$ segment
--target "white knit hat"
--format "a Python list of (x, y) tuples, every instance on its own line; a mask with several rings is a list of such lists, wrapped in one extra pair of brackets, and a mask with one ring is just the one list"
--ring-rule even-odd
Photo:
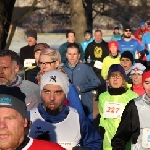
[(135, 63), (134, 66), (133, 66), (130, 74), (138, 73), (139, 74), (143, 74), (143, 73), (146, 68), (143, 64), (139, 63)]
[(61, 86), (63, 90), (66, 95), (67, 96), (69, 89), (69, 79), (66, 74), (63, 73), (59, 71), (55, 70), (47, 72), (41, 77), (40, 90), (43, 90), (43, 87), (47, 84), (59, 85)]

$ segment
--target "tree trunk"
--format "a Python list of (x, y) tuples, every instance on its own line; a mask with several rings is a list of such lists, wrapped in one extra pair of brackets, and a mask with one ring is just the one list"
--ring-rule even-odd
[(14, 7), (14, 4), (16, 0), (0, 0), (0, 50), (4, 49), (6, 42), (9, 30), (9, 28), (12, 16), (12, 12)]
[(79, 43), (83, 41), (84, 39), (84, 31), (87, 30), (87, 24), (86, 20), (85, 13), (83, 6), (83, 4), (82, 0), (69, 0), (70, 7), (71, 13), (71, 18), (72, 26), (76, 34), (76, 42), (80, 42)]
[(85, 0), (85, 8), (87, 23), (87, 27), (89, 31), (90, 29), (91, 33), (93, 28), (93, 23), (92, 10), (92, 4), (93, 0)]

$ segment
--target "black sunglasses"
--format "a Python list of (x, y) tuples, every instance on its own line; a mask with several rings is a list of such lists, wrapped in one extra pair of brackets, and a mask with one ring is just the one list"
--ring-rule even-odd
[(126, 29), (123, 31), (127, 32), (131, 32), (131, 29)]

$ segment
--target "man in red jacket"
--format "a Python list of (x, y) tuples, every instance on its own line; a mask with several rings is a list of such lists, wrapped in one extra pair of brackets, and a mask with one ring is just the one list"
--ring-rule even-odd
[(30, 123), (27, 119), (27, 109), (26, 105), (24, 101), (25, 99), (25, 95), (21, 92), (19, 87), (7, 87), (3, 85), (0, 85), (0, 150), (43, 150), (50, 150), (48, 149), (55, 150), (65, 150), (61, 146), (56, 143), (49, 142), (45, 141), (32, 139), (26, 136), (26, 134), (27, 130), (30, 125)]
[(146, 27), (146, 23), (144, 22), (140, 22), (140, 27), (137, 31), (136, 29), (135, 36), (135, 38), (139, 39), (140, 41), (139, 37), (139, 33), (142, 33), (142, 35), (148, 31)]

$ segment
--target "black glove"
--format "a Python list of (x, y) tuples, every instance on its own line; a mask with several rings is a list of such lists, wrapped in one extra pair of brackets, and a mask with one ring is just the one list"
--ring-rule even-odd
[(140, 53), (140, 58), (138, 59), (142, 60), (144, 58), (145, 54), (148, 55), (149, 54), (148, 50), (142, 50)]
[(50, 136), (49, 131), (48, 131), (44, 132), (44, 133), (39, 135), (36, 139), (41, 140), (50, 141)]
[(71, 149), (73, 150), (91, 150), (89, 148), (85, 148), (80, 146), (76, 146)]
[(104, 127), (100, 126), (99, 126), (98, 130), (100, 135), (103, 140), (104, 138), (105, 131)]
[(146, 55), (149, 55), (149, 51), (145, 49), (144, 51)]

